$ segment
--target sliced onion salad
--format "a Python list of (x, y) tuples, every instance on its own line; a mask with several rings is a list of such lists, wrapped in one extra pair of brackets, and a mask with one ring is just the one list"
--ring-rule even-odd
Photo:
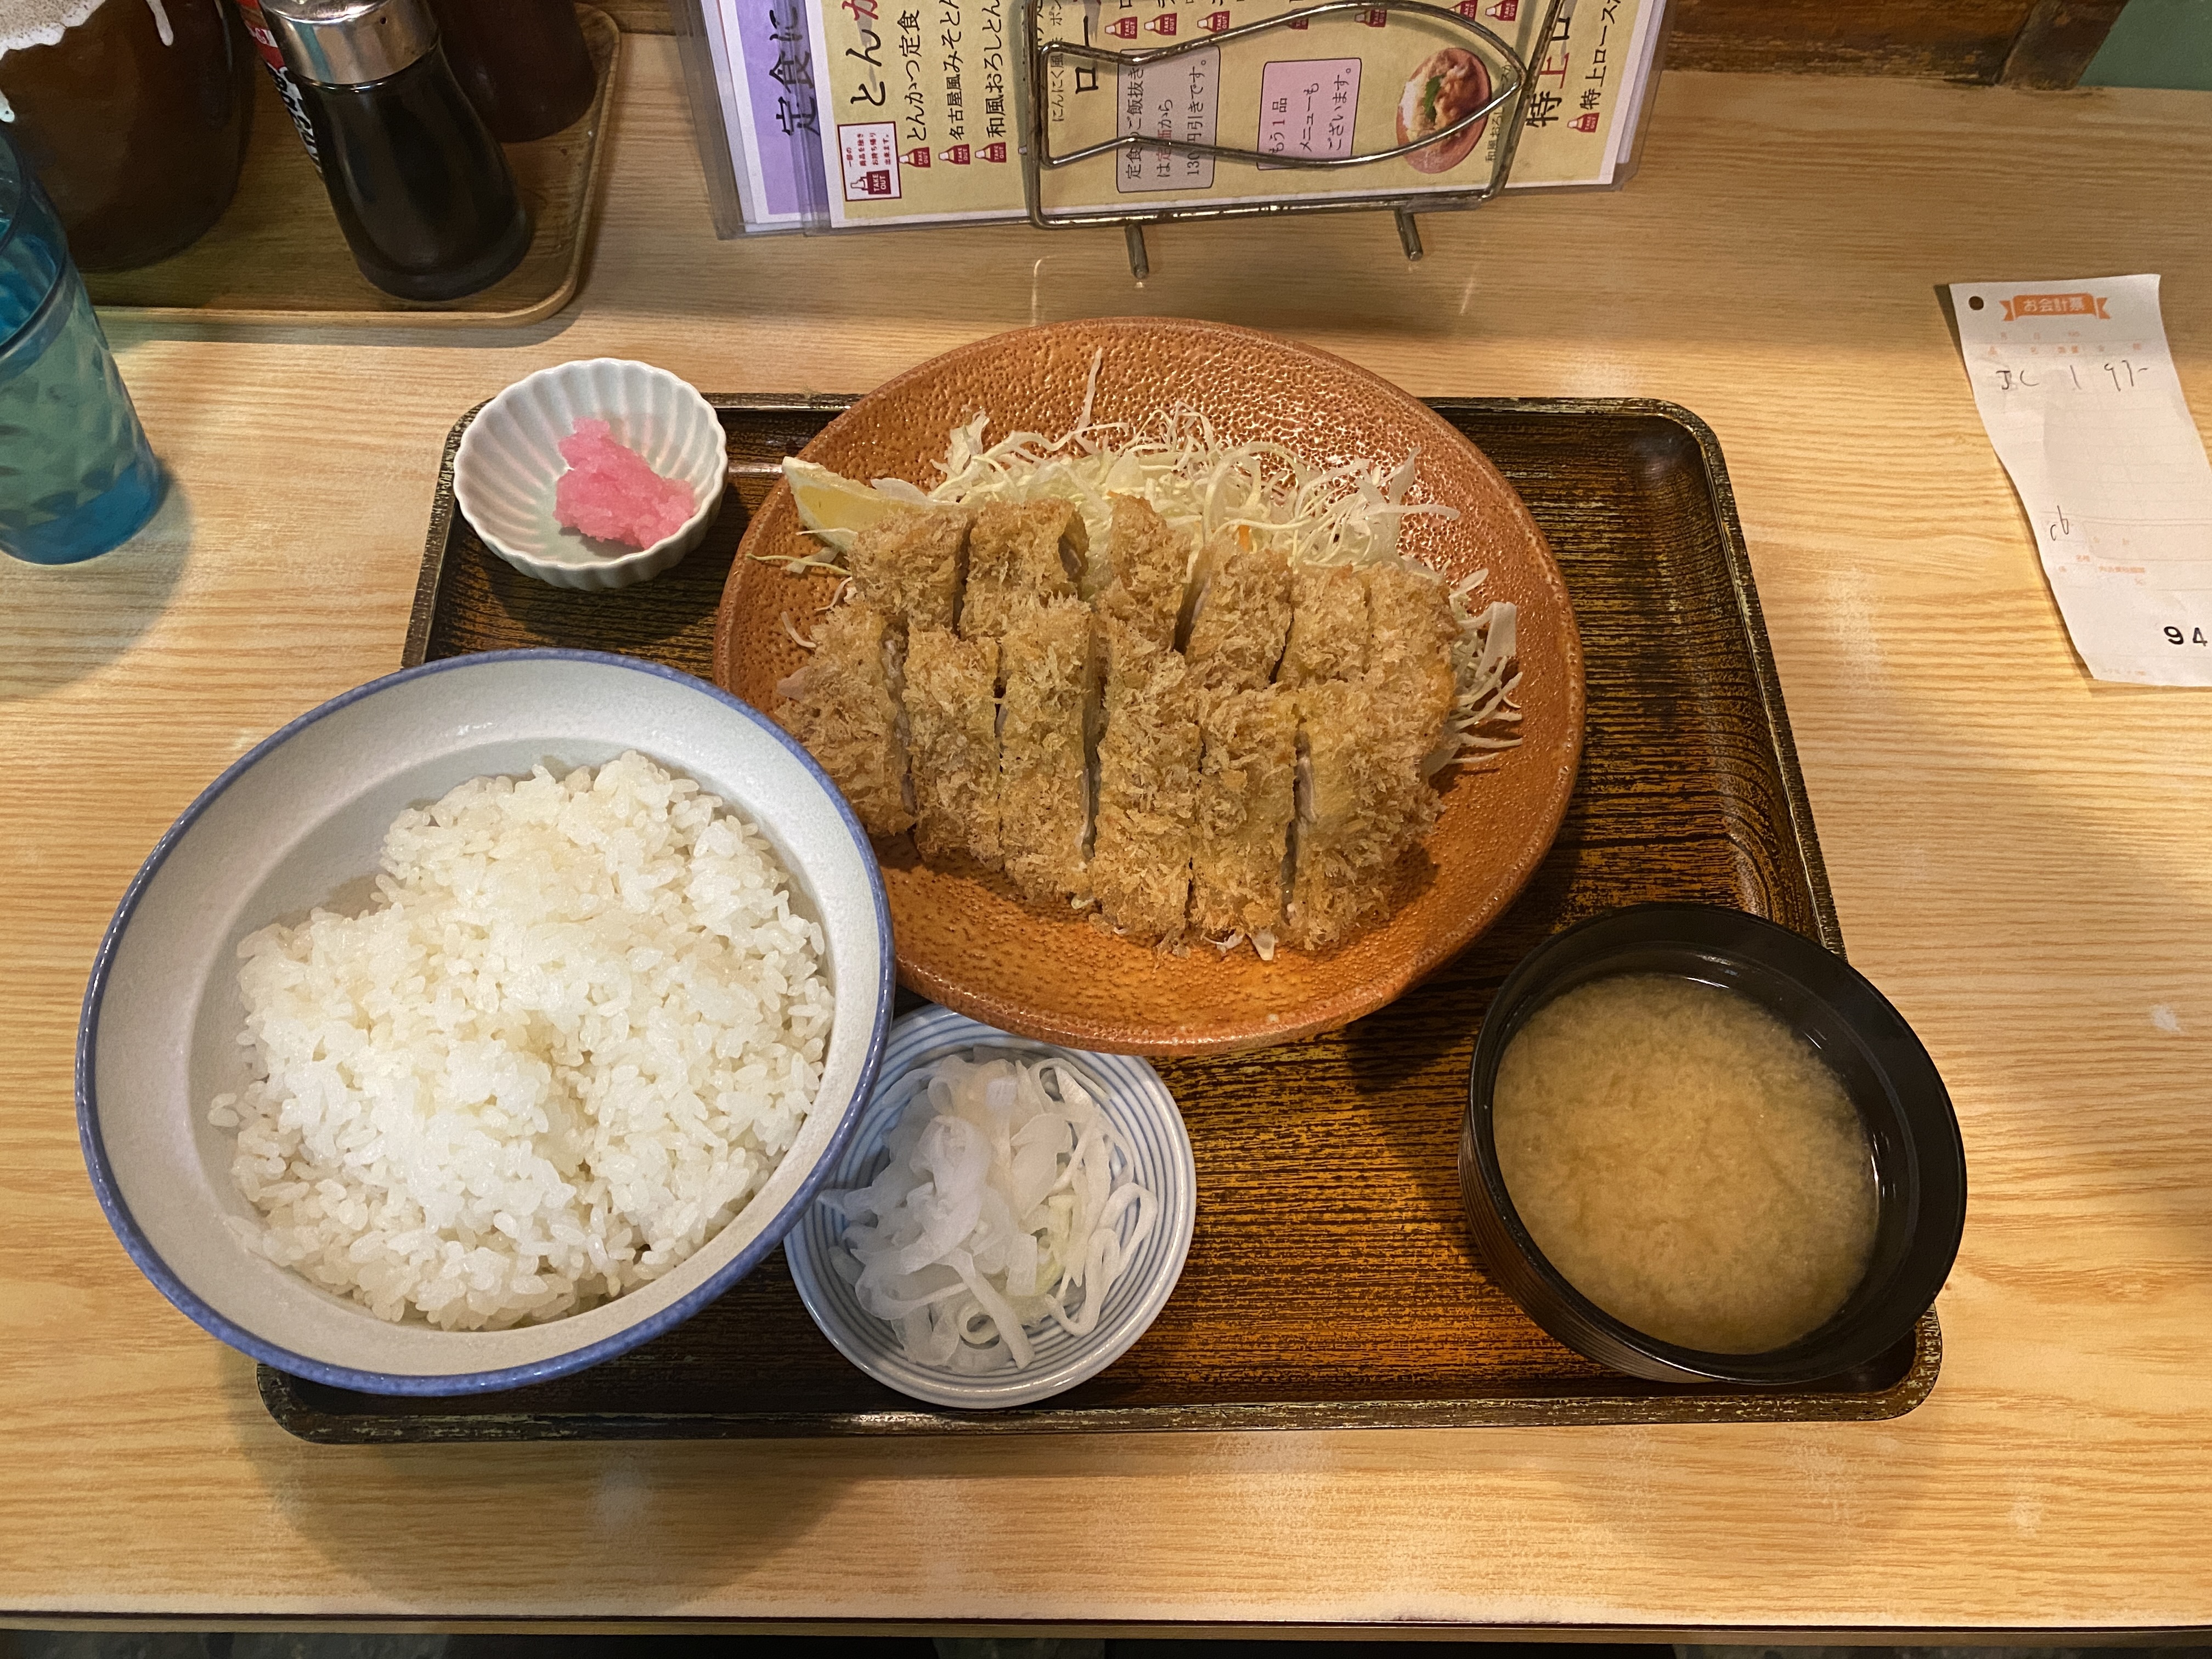
[(1093, 1331), (1109, 1291), (1158, 1220), (1160, 1199), (1133, 1177), (1131, 1159), (1091, 1091), (1060, 1060), (977, 1050), (942, 1059), (901, 1080), (912, 1091), (885, 1142), (890, 1162), (867, 1187), (819, 1194), (848, 1224), (830, 1261), (867, 1311), (897, 1325), (908, 1358), (968, 1374), (1027, 1367), (1036, 1357), (1032, 1334), (1053, 1324), (1078, 1337)]

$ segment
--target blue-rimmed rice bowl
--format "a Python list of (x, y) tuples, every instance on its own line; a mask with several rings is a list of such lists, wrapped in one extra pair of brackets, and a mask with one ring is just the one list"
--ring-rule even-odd
[[(729, 1288), (773, 1249), (839, 1158), (871, 1091), (890, 1023), (893, 965), (888, 910), (878, 865), (858, 822), (811, 758), (762, 714), (708, 683), (647, 661), (602, 653), (549, 649), (488, 653), (429, 663), (371, 683), (316, 708), (255, 747), (210, 786), (161, 839), (127, 890), (96, 957), (81, 1020), (76, 1089), (82, 1148), (96, 1192), (125, 1249), (173, 1304), (222, 1340), (284, 1371), (336, 1386), (392, 1395), (444, 1395), (519, 1386), (578, 1370), (668, 1330)], [(722, 1231), (666, 1275), (588, 1310), (518, 1329), (473, 1332), (390, 1322), (250, 1251), (228, 1223), (252, 1213), (232, 1185), (233, 1135), (207, 1122), (210, 1101), (247, 1080), (236, 948), (248, 933), (362, 891), (392, 819), (476, 776), (599, 765), (633, 749), (696, 781), (758, 825), (794, 879), (795, 905), (822, 925), (836, 1007), (820, 1092), (799, 1137), (765, 1185)]]

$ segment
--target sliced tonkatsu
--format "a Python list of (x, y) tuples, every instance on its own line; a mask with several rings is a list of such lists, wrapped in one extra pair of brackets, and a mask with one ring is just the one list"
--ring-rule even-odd
[(1376, 738), (1387, 697), (1370, 681), (1333, 681), (1302, 687), (1294, 694), (1298, 713), (1299, 787), (1291, 836), (1292, 871), (1285, 920), (1287, 940), (1304, 950), (1325, 950), (1392, 909), (1404, 856), (1432, 826), (1439, 800), (1403, 749)]
[(1301, 567), (1293, 574), (1292, 614), (1287, 641), (1275, 681), (1285, 687), (1359, 677), (1368, 667), (1370, 626), (1367, 585), (1359, 569), (1351, 566)]
[(1203, 745), (1193, 860), (1192, 921), (1202, 935), (1218, 941), (1240, 934), (1252, 939), (1263, 957), (1269, 954), (1283, 925), (1288, 835), (1294, 811), (1297, 708), (1291, 692), (1272, 685), (1212, 699), (1201, 721)]
[(898, 687), (902, 643), (890, 629), (884, 612), (866, 604), (851, 603), (830, 610), (820, 622), (816, 648), (807, 661), (778, 685), (774, 718), (821, 764), (872, 836), (894, 836), (913, 824)]
[(1118, 494), (1109, 498), (1110, 519), (1107, 557), (1113, 578), (1096, 599), (1099, 614), (1129, 627), (1157, 647), (1172, 647), (1182, 605), (1190, 559), (1188, 538), (1170, 527), (1150, 504), (1137, 497)]
[(1392, 561), (1364, 568), (1370, 626), (1367, 670), (1383, 697), (1380, 706), (1391, 720), (1395, 739), (1408, 746), (1417, 762), (1438, 750), (1456, 696), (1453, 651), (1461, 633), (1443, 579), (1431, 571)]
[(1071, 597), (1030, 606), (1013, 619), (1001, 641), (1000, 672), (1004, 689), (1000, 723), (1000, 835), (1005, 871), (1018, 890), (1034, 901), (1087, 898), (1085, 847), (1091, 814), (1086, 744), (1096, 694), (1089, 608)]
[(920, 628), (952, 629), (957, 621), (972, 514), (960, 507), (896, 505), (881, 518), (857, 532), (843, 559), (853, 577), (855, 598), (882, 611), (891, 626), (901, 634)]
[(1083, 521), (1073, 502), (1054, 499), (1016, 504), (993, 502), (978, 510), (969, 534), (966, 583), (959, 615), (959, 632), (968, 639), (1001, 638), (1023, 612), (1039, 605), (1074, 599), (1088, 540)]
[(1203, 591), (1196, 601), (1184, 653), (1204, 689), (1211, 695), (1258, 689), (1273, 682), (1292, 622), (1292, 585), (1289, 563), (1279, 550), (1218, 545), (1207, 556)]
[(823, 620), (815, 658), (781, 686), (777, 718), (814, 753), (876, 836), (910, 828), (925, 864), (998, 868), (1028, 901), (1095, 911), (1095, 921), (1133, 940), (1180, 951), (1194, 933), (1225, 948), (1328, 950), (1389, 915), (1402, 896), (1411, 856), (1437, 819), (1442, 797), (1428, 781), (1461, 742), (1453, 724), (1510, 718), (1512, 607), (1500, 605), (1470, 625), (1441, 575), (1411, 562), (1297, 566), (1241, 526), (1203, 544), (1137, 495), (1108, 495), (1095, 548), (1077, 502), (1053, 496), (965, 508), (898, 503), (856, 536), (846, 555), (853, 595)]
[(1201, 743), (1197, 712), (1197, 689), (1181, 655), (1140, 636), (1127, 625), (1110, 617), (1101, 626), (1108, 639), (1103, 732), (1097, 747), (1097, 797), (1089, 881), (1104, 918), (1118, 930), (1146, 943), (1174, 944), (1183, 932), (1190, 891)]
[(995, 690), (1001, 646), (997, 640), (963, 641), (947, 628), (916, 628), (909, 635), (904, 672), (904, 702), (916, 819), (914, 831), (918, 851), (927, 863), (961, 854), (994, 868), (1001, 860), (1000, 826), (1000, 750)]

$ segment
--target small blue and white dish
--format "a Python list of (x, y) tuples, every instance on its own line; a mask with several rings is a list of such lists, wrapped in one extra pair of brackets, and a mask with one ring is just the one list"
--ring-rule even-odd
[[(825, 1337), (854, 1365), (893, 1389), (933, 1404), (975, 1410), (1026, 1406), (1065, 1391), (1103, 1372), (1138, 1341), (1164, 1307), (1179, 1279), (1193, 1237), (1196, 1210), (1195, 1167), (1190, 1141), (1175, 1101), (1153, 1066), (1136, 1056), (1072, 1051), (1011, 1035), (933, 1005), (916, 1010), (893, 1024), (874, 1092), (852, 1137), (833, 1162), (822, 1187), (834, 1190), (866, 1186), (889, 1162), (884, 1142), (910, 1098), (910, 1075), (948, 1056), (1049, 1058), (1068, 1067), (1103, 1108), (1129, 1160), (1128, 1174), (1159, 1200), (1158, 1218), (1112, 1285), (1094, 1328), (1080, 1336), (1051, 1325), (1029, 1332), (1036, 1353), (1030, 1366), (976, 1374), (921, 1362), (905, 1354), (897, 1327), (866, 1310), (832, 1258), (843, 1250), (844, 1218), (823, 1202), (813, 1202), (785, 1237), (786, 1259), (802, 1301)], [(1133, 1207), (1121, 1223), (1125, 1240), (1136, 1230)]]
[[(639, 659), (544, 648), (430, 662), (368, 684), (302, 716), (252, 750), (210, 786), (162, 836), (127, 890), (96, 957), (83, 1007), (76, 1066), (80, 1138), (95, 1190), (125, 1249), (172, 1303), (221, 1340), (283, 1371), (337, 1387), (392, 1395), (439, 1395), (517, 1387), (576, 1371), (664, 1333), (720, 1295), (772, 1251), (838, 1162), (871, 1091), (890, 1023), (893, 963), (888, 908), (877, 860), (851, 811), (806, 752), (758, 712), (708, 683)], [(250, 932), (364, 890), (392, 819), (476, 776), (599, 765), (632, 749), (696, 781), (758, 826), (793, 879), (795, 908), (821, 925), (835, 1010), (819, 1092), (796, 1140), (764, 1186), (723, 1229), (668, 1273), (587, 1310), (504, 1331), (460, 1331), (387, 1321), (250, 1250), (231, 1225), (252, 1213), (232, 1184), (233, 1135), (207, 1121), (210, 1101), (247, 1080), (236, 948)]]

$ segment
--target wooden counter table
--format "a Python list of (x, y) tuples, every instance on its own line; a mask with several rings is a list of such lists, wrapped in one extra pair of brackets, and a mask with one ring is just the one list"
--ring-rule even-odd
[[(122, 367), (179, 487), (149, 532), (102, 561), (56, 570), (0, 560), (0, 734), (16, 771), (0, 811), (0, 1620), (664, 1625), (1174, 1626), (1533, 1627), (1547, 1632), (2142, 1631), (2212, 1622), (2212, 693), (2094, 685), (2074, 658), (1937, 307), (1937, 283), (2159, 271), (2180, 374), (2203, 425), (2212, 410), (2212, 95), (2157, 92), (2033, 93), (1895, 80), (1673, 75), (1661, 90), (1642, 174), (1621, 194), (1551, 197), (1424, 222), (1429, 258), (1407, 267), (1384, 216), (1155, 230), (1152, 283), (1133, 287), (1118, 234), (999, 229), (715, 243), (667, 39), (627, 43), (593, 268), (576, 307), (523, 333), (222, 335), (114, 327)], [(1421, 394), (1643, 395), (1678, 400), (1714, 426), (1727, 456), (1851, 956), (1911, 1018), (1951, 1083), (1972, 1164), (1972, 1209), (1942, 1313), (1947, 1355), (1932, 1398), (1885, 1424), (327, 1449), (288, 1438), (263, 1412), (250, 1363), (173, 1310), (124, 1256), (88, 1189), (72, 1120), (71, 1054), (84, 974), (118, 896), (160, 830), (228, 761), (295, 714), (398, 665), (443, 438), (463, 410), (539, 366), (604, 353), (647, 358), (713, 391), (856, 392), (960, 341), (1030, 322), (1122, 311), (1199, 315), (1277, 330), (1351, 357)]]

